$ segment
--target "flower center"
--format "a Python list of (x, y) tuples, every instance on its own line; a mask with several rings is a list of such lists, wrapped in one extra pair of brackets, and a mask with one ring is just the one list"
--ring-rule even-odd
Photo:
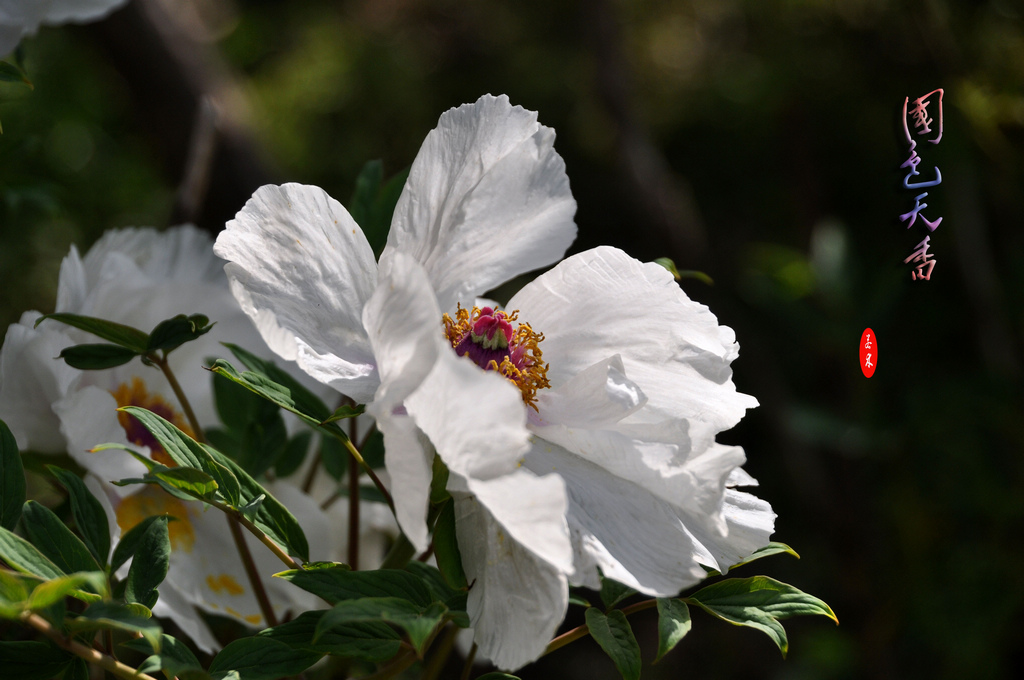
[(549, 365), (543, 363), (539, 344), (544, 338), (543, 334), (537, 333), (526, 323), (517, 324), (513, 329), (513, 324), (517, 319), (518, 311), (508, 313), (489, 307), (465, 309), (458, 305), (454, 321), (449, 314), (442, 315), (446, 336), (457, 354), (469, 358), (482, 368), (500, 373), (519, 388), (527, 405), (537, 410), (535, 403), (537, 390), (550, 387), (546, 374)]
[[(149, 393), (143, 380), (138, 377), (133, 377), (130, 384), (123, 383), (111, 392), (119, 407), (134, 406), (142, 407), (162, 417), (190, 436), (195, 437), (182, 415), (170, 405), (159, 395)], [(118, 412), (118, 420), (131, 443), (149, 448), (153, 460), (169, 467), (176, 467), (175, 462), (153, 436), (136, 418), (125, 412)]]

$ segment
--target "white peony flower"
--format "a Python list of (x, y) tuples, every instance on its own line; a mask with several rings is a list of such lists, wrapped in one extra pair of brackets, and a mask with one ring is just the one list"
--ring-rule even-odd
[(53, 25), (71, 22), (83, 23), (100, 19), (128, 0), (0, 0), (0, 58), (13, 50), (24, 36), (35, 34), (41, 24)]
[[(168, 524), (172, 546), (170, 568), (154, 613), (172, 618), (206, 651), (219, 646), (192, 607), (237, 618), (251, 625), (266, 625), (231, 537), (226, 517), (218, 510), (180, 501), (152, 486), (116, 487), (108, 481), (141, 476), (145, 471), (142, 464), (120, 451), (86, 452), (100, 443), (116, 442), (149, 452), (154, 461), (171, 462), (160, 446), (138, 422), (114, 409), (128, 404), (146, 407), (190, 432), (175, 395), (161, 372), (137, 360), (113, 369), (80, 372), (55, 358), (65, 346), (99, 341), (94, 336), (49, 319), (34, 329), (39, 314), (31, 311), (9, 329), (0, 356), (0, 415), (10, 426), (21, 448), (44, 452), (65, 452), (90, 473), (86, 483), (108, 507), (114, 539), (149, 515), (169, 513), (179, 520)], [(213, 254), (209, 236), (188, 225), (160, 233), (151, 229), (129, 229), (107, 232), (82, 259), (74, 247), (61, 266), (56, 311), (105, 318), (148, 331), (158, 323), (179, 313), (207, 315), (216, 324), (208, 334), (173, 351), (168, 360), (203, 428), (216, 424), (210, 374), (202, 368), (208, 357), (223, 354), (222, 341), (230, 341), (259, 352), (263, 344), (229, 292), (220, 261)], [(343, 559), (345, 538), (333, 529), (316, 501), (285, 480), (267, 486), (296, 516), (307, 534), (316, 559)], [(319, 605), (314, 597), (269, 575), (281, 570), (282, 564), (253, 538), (246, 536), (275, 611), (302, 611)], [(346, 513), (345, 504), (338, 503), (331, 513)]]
[(419, 152), (398, 205), (378, 269), (367, 241), (344, 208), (316, 186), (261, 187), (216, 241), (235, 294), (272, 348), (310, 374), (369, 407), (384, 434), (398, 522), (416, 547), (424, 548), (432, 447), (451, 470), (448, 489), (456, 500), (456, 530), (470, 589), (468, 607), (480, 652), (501, 668), (514, 669), (540, 656), (565, 613), (568, 583), (598, 587), (600, 572), (648, 594), (673, 595), (704, 577), (703, 564), (723, 571), (768, 542), (774, 516), (767, 503), (731, 487), (755, 482), (741, 470), (743, 450), (714, 443), (715, 435), (736, 423), (756, 400), (735, 391), (729, 365), (739, 352), (733, 336), (706, 308), (689, 300), (663, 267), (642, 264), (613, 248), (600, 248), (569, 258), (524, 288), (503, 311), (472, 305), (476, 297), (515, 275), (558, 261), (575, 234), (573, 201), (551, 131), (537, 124), (535, 114), (510, 106), (506, 98), (487, 97), (444, 114)]
[(343, 207), (319, 188), (292, 184), (262, 187), (218, 238), (214, 252), (229, 261), (225, 268), (236, 296), (271, 348), (316, 378), (369, 407), (385, 437), (386, 461), (400, 526), (417, 549), (428, 546), (426, 519), (433, 450), (450, 469), (449, 488), (456, 500), (457, 527), (466, 575), (473, 584), (468, 605), (479, 648), (502, 668), (516, 668), (540, 655), (563, 617), (567, 604), (567, 575), (572, 569), (564, 484), (555, 474), (540, 478), (519, 466), (530, 445), (521, 393), (510, 382), (456, 357), (440, 331), (441, 314), (515, 276), (557, 262), (575, 236), (574, 206), (562, 160), (553, 149), (554, 131), (538, 124), (536, 114), (510, 105), (506, 97), (488, 97), (445, 113), (420, 150), (398, 203), (379, 269), (363, 233)]

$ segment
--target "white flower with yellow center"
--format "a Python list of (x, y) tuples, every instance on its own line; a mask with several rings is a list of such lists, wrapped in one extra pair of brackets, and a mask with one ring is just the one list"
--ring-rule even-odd
[(0, 0), (0, 58), (13, 50), (24, 36), (35, 34), (41, 24), (53, 25), (71, 22), (82, 23), (100, 19), (128, 0)]
[[(174, 619), (203, 649), (214, 649), (218, 645), (192, 606), (234, 617), (251, 625), (266, 626), (222, 512), (196, 503), (185, 503), (152, 486), (115, 487), (108, 481), (141, 476), (145, 467), (121, 451), (90, 453), (86, 450), (109, 441), (131, 446), (163, 464), (173, 463), (153, 437), (133, 418), (115, 408), (132, 404), (154, 411), (187, 432), (191, 430), (163, 373), (136, 360), (114, 369), (81, 372), (54, 358), (69, 345), (96, 342), (96, 337), (51, 320), (33, 327), (40, 314), (31, 311), (9, 328), (0, 356), (0, 416), (9, 424), (21, 448), (44, 453), (65, 451), (90, 473), (86, 483), (108, 507), (114, 539), (146, 517), (167, 513), (178, 519), (168, 525), (172, 547), (170, 568), (154, 612)], [(161, 321), (181, 313), (206, 315), (217, 324), (197, 341), (184, 344), (169, 355), (169, 363), (204, 428), (215, 424), (210, 374), (202, 368), (206, 359), (224, 352), (219, 343), (227, 340), (259, 352), (263, 344), (231, 295), (209, 237), (193, 227), (180, 227), (159, 233), (151, 229), (130, 229), (108, 232), (82, 259), (74, 248), (61, 265), (56, 311), (104, 318), (148, 331)], [(286, 482), (271, 484), (270, 491), (298, 517), (316, 553), (313, 559), (339, 559), (342, 543), (328, 528), (327, 518), (311, 498)], [(302, 591), (269, 576), (283, 567), (261, 544), (249, 536), (247, 541), (277, 613), (313, 608), (318, 601)]]

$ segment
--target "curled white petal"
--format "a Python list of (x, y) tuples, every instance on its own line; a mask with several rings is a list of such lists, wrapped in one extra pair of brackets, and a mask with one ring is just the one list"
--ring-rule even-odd
[(477, 101), (446, 112), (421, 146), (397, 206), (387, 244), (381, 259), (382, 267), (396, 250), (409, 253), (426, 269), (442, 310), (448, 311), (458, 301), (466, 302), (517, 275), (557, 262), (577, 234), (573, 218), (576, 207), (561, 158), (553, 149), (554, 131), (537, 123), (537, 113), (510, 104), (507, 97), (486, 95)]

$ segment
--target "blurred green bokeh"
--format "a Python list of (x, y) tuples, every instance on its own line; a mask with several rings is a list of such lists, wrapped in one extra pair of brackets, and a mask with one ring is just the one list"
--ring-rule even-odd
[[(364, 162), (381, 157), (388, 175), (406, 168), (441, 111), (489, 93), (506, 93), (555, 130), (579, 207), (576, 251), (607, 242), (646, 260), (668, 255), (680, 267), (708, 272), (715, 285), (684, 278), (682, 287), (735, 330), (742, 347), (734, 381), (762, 404), (722, 440), (745, 446), (750, 470), (779, 515), (776, 538), (795, 547), (804, 559), (774, 558), (743, 569), (741, 576), (763, 571), (827, 600), (842, 623), (798, 619), (789, 624), (791, 653), (784, 662), (766, 638), (696, 614), (692, 633), (663, 662), (644, 669), (644, 678), (1014, 678), (1024, 667), (1024, 426), (1020, 371), (1024, 313), (1024, 9), (1009, 0), (673, 0), (646, 2), (392, 0), (382, 1), (137, 0), (102, 25), (46, 29), (25, 44), (26, 67), (36, 89), (0, 83), (0, 312), (6, 325), (27, 309), (52, 310), (59, 263), (73, 242), (84, 250), (106, 227), (170, 224), (185, 167), (173, 167), (137, 79), (110, 55), (125, 15), (143, 4), (172, 9), (174, 26), (218, 58), (215, 100), (260, 151), (268, 179), (318, 184), (344, 203)], [(913, 282), (904, 260), (927, 232), (898, 222), (915, 195), (900, 186), (907, 150), (898, 125), (902, 101), (945, 87), (943, 141), (920, 148), (923, 175), (939, 165), (944, 183), (929, 191), (929, 219), (945, 218), (930, 240), (937, 263), (931, 281)], [(611, 678), (615, 669), (592, 642), (584, 640), (523, 671), (523, 678)], [(877, 332), (879, 363), (872, 380), (859, 374), (857, 342), (866, 326)], [(654, 616), (635, 617), (646, 660), (655, 656)], [(215, 232), (245, 200), (226, 212), (203, 212), (199, 224)]]

